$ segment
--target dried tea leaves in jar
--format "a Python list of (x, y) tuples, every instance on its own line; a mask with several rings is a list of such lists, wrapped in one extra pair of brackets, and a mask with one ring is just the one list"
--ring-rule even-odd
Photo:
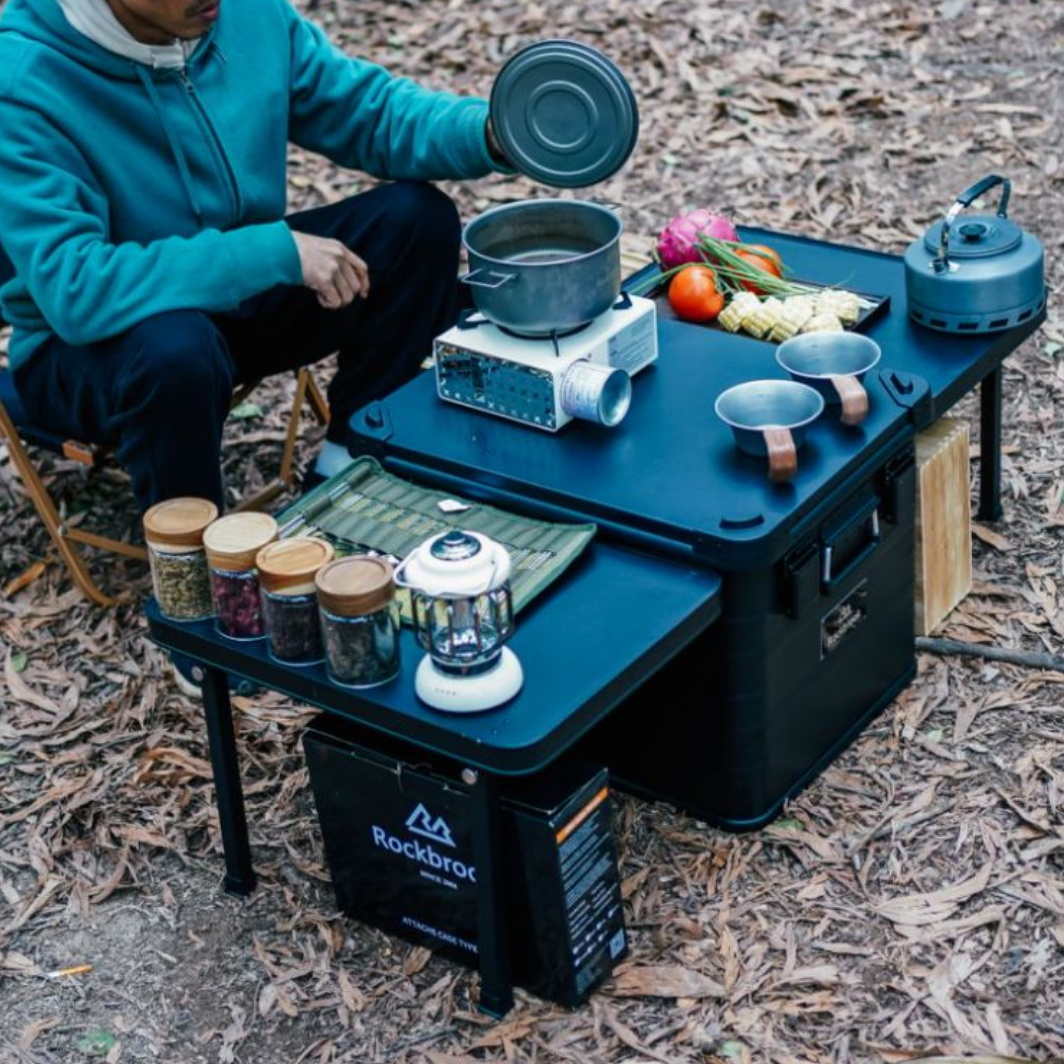
[(400, 669), (400, 615), (391, 565), (382, 558), (355, 556), (338, 560), (320, 570), (316, 577), (327, 671), (334, 682), (355, 687), (377, 686), (394, 678)]
[(322, 650), (318, 605), (314, 579), (318, 570), (333, 559), (333, 547), (322, 540), (299, 537), (269, 544), (260, 551), (256, 559), (261, 587), (263, 616), (271, 653), (278, 660), (288, 664), (308, 664), (322, 659)]
[(203, 545), (204, 530), (217, 518), (217, 506), (208, 500), (189, 497), (180, 497), (157, 503), (146, 512), (143, 519), (154, 591), (160, 610), (167, 618), (180, 621), (200, 620), (212, 615), (214, 610), (211, 595), (207, 561)]

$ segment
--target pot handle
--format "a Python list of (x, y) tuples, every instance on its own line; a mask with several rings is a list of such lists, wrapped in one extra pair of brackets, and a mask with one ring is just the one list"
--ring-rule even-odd
[[(486, 268), (480, 268), (464, 275), (459, 278), (461, 283), (474, 287), (479, 287), (494, 290), (516, 280), (516, 276), (512, 274), (505, 274)], [(489, 282), (486, 277), (495, 278)]]
[(1002, 219), (1007, 218), (1007, 210), (1011, 192), (1011, 180), (998, 175), (988, 175), (959, 194), (954, 204), (949, 208), (942, 225), (940, 244), (938, 254), (932, 264), (935, 273), (945, 272), (949, 267), (948, 252), (950, 230), (954, 221), (961, 211), (985, 193), (998, 185), (1002, 185), (1002, 192), (998, 203), (997, 216)]

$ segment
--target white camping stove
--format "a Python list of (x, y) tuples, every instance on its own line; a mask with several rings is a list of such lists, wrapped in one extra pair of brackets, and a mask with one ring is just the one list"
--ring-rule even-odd
[(630, 378), (657, 359), (656, 311), (652, 300), (623, 294), (615, 306), (575, 333), (553, 337), (523, 337), (504, 330), (479, 313), (469, 315), (433, 342), (438, 392), (443, 399), (552, 432), (557, 431), (576, 416), (606, 424), (616, 424), (626, 411), (630, 390), (611, 399), (610, 392), (616, 390), (609, 373), (579, 381), (573, 367), (582, 362), (607, 370), (620, 370)]

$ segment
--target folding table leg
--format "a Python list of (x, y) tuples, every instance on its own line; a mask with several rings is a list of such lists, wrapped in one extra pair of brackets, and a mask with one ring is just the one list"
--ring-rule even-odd
[(978, 517), (984, 521), (995, 521), (1001, 518), (1003, 511), (1001, 503), (1002, 391), (1003, 368), (997, 367), (983, 379), (980, 392), (980, 494)]
[(498, 780), (489, 773), (480, 772), (472, 789), (472, 812), (473, 852), (477, 876), (478, 957), (481, 982), (479, 1008), (495, 1018), (502, 1018), (513, 1005), (509, 942), (505, 916), (502, 849), (500, 845)]
[(225, 891), (233, 895), (248, 896), (256, 885), (256, 878), (252, 865), (237, 754), (227, 674), (217, 669), (197, 664), (203, 673), (202, 687), (210, 753), (226, 864)]

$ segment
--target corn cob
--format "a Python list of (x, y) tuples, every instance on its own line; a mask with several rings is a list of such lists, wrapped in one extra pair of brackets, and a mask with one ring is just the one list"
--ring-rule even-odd
[(777, 342), (781, 342), (792, 337), (798, 333), (806, 322), (813, 317), (814, 312), (813, 301), (806, 297), (792, 296), (783, 301), (777, 322), (768, 339)]
[(809, 319), (801, 329), (802, 333), (843, 331), (843, 324), (835, 314), (817, 312), (813, 317)]
[(757, 297), (751, 292), (745, 290), (736, 294), (719, 314), (717, 319), (723, 328), (732, 333), (737, 332), (741, 327), (744, 315), (760, 305)]
[(743, 315), (743, 332), (761, 339), (775, 328), (780, 303), (779, 299), (766, 299), (763, 303), (759, 302)]
[(860, 313), (860, 303), (858, 298), (853, 292), (837, 289), (827, 289), (816, 298), (816, 314), (827, 313), (834, 314), (843, 324), (852, 324), (856, 322)]
[(782, 304), (780, 300), (770, 297), (744, 315), (741, 326), (744, 331), (759, 339), (766, 337), (775, 327), (778, 321)]

